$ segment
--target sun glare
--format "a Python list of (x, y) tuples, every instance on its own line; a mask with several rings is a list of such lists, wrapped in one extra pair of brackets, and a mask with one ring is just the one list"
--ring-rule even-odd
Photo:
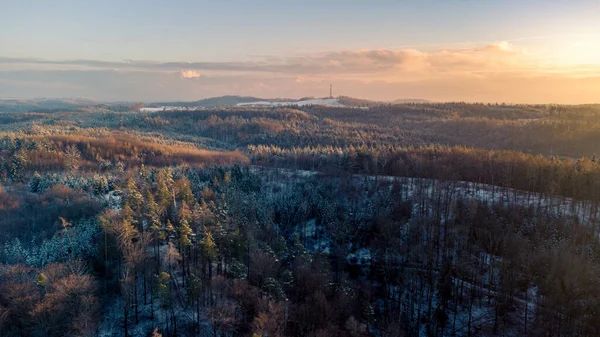
[(548, 57), (555, 62), (557, 66), (580, 66), (584, 65), (588, 66), (592, 65), (600, 68), (600, 33), (595, 34), (590, 34), (574, 36), (561, 36), (554, 39), (548, 43)]

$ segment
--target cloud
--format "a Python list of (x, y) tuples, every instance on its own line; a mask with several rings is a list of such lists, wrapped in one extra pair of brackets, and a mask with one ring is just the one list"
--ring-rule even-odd
[(600, 66), (596, 64), (585, 64), (567, 67), (549, 63), (508, 42), (497, 42), (478, 47), (437, 49), (425, 51), (409, 49), (345, 50), (322, 53), (284, 56), (260, 56), (244, 62), (163, 62), (147, 60), (104, 61), (98, 60), (52, 60), (25, 58), (0, 58), (0, 91), (1, 95), (32, 96), (71, 96), (75, 94), (99, 99), (130, 100), (143, 100), (196, 99), (215, 95), (238, 94), (274, 97), (326, 96), (329, 92), (329, 83), (333, 84), (336, 93), (380, 100), (404, 97), (414, 97), (438, 100), (488, 101), (581, 103), (599, 101), (594, 89), (600, 82)]
[(186, 79), (193, 78), (199, 78), (200, 76), (200, 72), (195, 70), (181, 70), (180, 75), (181, 73), (181, 78), (188, 78)]
[(295, 78), (295, 82), (300, 84), (311, 83), (322, 83), (324, 79), (320, 79), (303, 76), (299, 76)]
[(137, 71), (166, 72), (179, 71), (182, 78), (199, 78), (201, 72), (255, 73), (288, 75), (297, 77), (326, 76), (336, 75), (345, 76), (372, 76), (384, 75), (388, 78), (392, 75), (396, 77), (411, 75), (417, 77), (446, 76), (450, 74), (466, 75), (470, 73), (519, 71), (533, 73), (544, 73), (544, 67), (551, 67), (507, 42), (499, 42), (480, 47), (426, 51), (411, 49), (392, 50), (388, 49), (373, 50), (341, 51), (318, 54), (300, 55), (281, 57), (260, 57), (252, 61), (242, 62), (167, 62), (127, 60), (120, 62), (93, 60), (53, 60), (18, 58), (0, 58), (0, 68), (23, 67), (27, 66), (33, 69), (48, 67), (67, 69), (113, 69)]
[(446, 50), (423, 52), (414, 49), (392, 50), (388, 49), (374, 50), (342, 51), (319, 54), (300, 55), (283, 57), (263, 57), (249, 62), (165, 62), (128, 60), (120, 62), (93, 60), (53, 60), (18, 58), (0, 58), (0, 64), (8, 65), (27, 64), (31, 66), (53, 65), (67, 68), (74, 67), (87, 67), (95, 69), (123, 69), (149, 71), (180, 71), (183, 78), (194, 78), (197, 71), (251, 72), (301, 75), (322, 74), (369, 74), (394, 70), (427, 69), (437, 71), (477, 69), (491, 65), (505, 65), (512, 64), (522, 55), (510, 44), (504, 42), (479, 48)]

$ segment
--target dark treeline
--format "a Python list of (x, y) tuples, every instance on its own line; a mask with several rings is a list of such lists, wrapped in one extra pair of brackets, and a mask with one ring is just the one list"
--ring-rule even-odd
[(593, 158), (570, 159), (550, 158), (539, 155), (535, 156), (513, 151), (490, 151), (460, 147), (440, 147), (436, 146), (408, 148), (390, 146), (370, 147), (349, 147), (345, 148), (329, 147), (317, 147), (284, 149), (274, 146), (248, 146), (256, 164), (329, 172), (344, 172), (374, 175), (383, 175), (466, 181), (507, 187), (547, 194), (556, 194), (584, 200), (600, 201), (600, 160)]

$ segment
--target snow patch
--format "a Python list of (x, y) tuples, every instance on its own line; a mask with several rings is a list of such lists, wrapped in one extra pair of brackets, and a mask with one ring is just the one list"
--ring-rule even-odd
[(204, 107), (191, 107), (171, 106), (162, 106), (158, 107), (146, 107), (139, 109), (139, 112), (150, 112), (169, 111), (173, 111), (194, 110), (201, 109)]
[(371, 261), (371, 250), (367, 248), (362, 248), (357, 250), (357, 251), (353, 253), (349, 253), (347, 256), (347, 261), (348, 261), (357, 265), (370, 265)]
[(290, 106), (294, 105), (296, 106), (319, 105), (339, 107), (344, 107), (343, 103), (340, 103), (338, 99), (330, 98), (324, 99), (315, 99), (295, 101), (277, 101), (273, 102), (269, 101), (262, 101), (243, 103), (239, 103), (235, 105), (241, 107), (245, 106), (260, 107), (271, 107)]
[(109, 192), (103, 196), (104, 201), (107, 203), (108, 207), (112, 209), (117, 211), (121, 209), (122, 200), (122, 196), (117, 194), (115, 191), (111, 191)]

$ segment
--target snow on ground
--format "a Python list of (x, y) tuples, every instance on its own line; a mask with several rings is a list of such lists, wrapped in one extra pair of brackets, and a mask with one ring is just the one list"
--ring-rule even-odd
[[(595, 211), (593, 203), (586, 201), (579, 201), (558, 195), (543, 194), (487, 184), (462, 181), (446, 181), (423, 178), (414, 178), (394, 176), (381, 176), (357, 174), (352, 175), (358, 182), (366, 180), (378, 182), (401, 183), (403, 188), (401, 192), (406, 199), (417, 197), (429, 198), (431, 202), (437, 191), (447, 189), (451, 190), (452, 202), (459, 200), (476, 200), (489, 205), (507, 206), (512, 204), (516, 204), (526, 207), (531, 207), (539, 210), (544, 209), (557, 216), (571, 216), (576, 218), (582, 223), (591, 225), (600, 219), (595, 217), (597, 213), (600, 214), (600, 210)], [(275, 172), (286, 178), (299, 180), (321, 175), (321, 172), (312, 170), (298, 170), (282, 168), (273, 168), (265, 166), (253, 165), (250, 170), (254, 173), (259, 173), (268, 171)], [(428, 211), (433, 211), (434, 203), (428, 203)], [(416, 202), (413, 211), (417, 211), (419, 206)]]
[[(156, 296), (151, 300), (151, 295), (148, 291), (145, 302), (143, 297), (144, 281), (142, 277), (138, 277), (137, 293), (138, 299), (138, 314), (139, 322), (135, 324), (135, 308), (132, 303), (129, 310), (128, 327), (130, 336), (146, 336), (156, 327), (165, 334), (170, 312), (161, 305), (160, 301)], [(173, 303), (173, 309), (177, 319), (178, 335), (185, 333), (185, 329), (196, 324), (198, 318), (196, 308), (185, 300), (187, 297), (185, 293), (186, 289), (182, 285), (184, 275), (179, 271), (170, 271)], [(120, 336), (124, 334), (123, 300), (122, 296), (114, 296), (104, 307), (103, 318), (98, 329), (98, 337)], [(204, 337), (213, 337), (213, 328), (206, 314), (206, 308), (202, 307), (200, 312), (199, 323), (199, 332), (193, 336)], [(162, 244), (159, 248), (161, 259), (167, 256), (168, 244)], [(154, 254), (154, 247), (147, 246), (148, 254)], [(173, 326), (169, 323), (170, 331), (173, 332)]]
[[(161, 307), (159, 302), (155, 297), (153, 306), (150, 305), (148, 294), (146, 304), (140, 299), (138, 316), (140, 321), (135, 324), (135, 312), (133, 306), (130, 309), (128, 320), (129, 321), (128, 328), (130, 336), (147, 336), (149, 332), (157, 328), (161, 331), (165, 330), (167, 323), (169, 312)], [(123, 301), (121, 297), (116, 297), (104, 307), (103, 319), (100, 323), (97, 336), (102, 337), (122, 336), (124, 332), (123, 305)], [(195, 309), (191, 307), (184, 308), (178, 307), (174, 310), (178, 321), (178, 334), (185, 332), (184, 326), (194, 324), (196, 315)], [(196, 336), (205, 337), (212, 336), (212, 327), (207, 319), (203, 307), (200, 318), (200, 331)], [(152, 319), (151, 311), (155, 311)], [(173, 332), (171, 325), (170, 330)]]
[(349, 262), (358, 265), (370, 265), (371, 261), (371, 250), (367, 248), (360, 248), (354, 253), (349, 253), (346, 258)]
[[(445, 181), (429, 179), (388, 176), (372, 176), (355, 174), (351, 176), (357, 184), (376, 184), (380, 183), (389, 184), (388, 188), (391, 189), (393, 183), (399, 183), (401, 187), (402, 200), (413, 200), (412, 207), (412, 216), (434, 216), (437, 205), (436, 195), (440, 194), (449, 196), (452, 207), (460, 200), (466, 201), (475, 200), (489, 206), (505, 206), (516, 204), (538, 210), (545, 210), (556, 216), (571, 216), (578, 219), (582, 224), (595, 225), (600, 220), (595, 215), (592, 203), (574, 200), (560, 196), (534, 193), (508, 188), (462, 181)], [(255, 165), (250, 168), (252, 173), (260, 175), (265, 183), (270, 187), (270, 198), (277, 200), (278, 190), (283, 190), (292, 182), (300, 183), (321, 174), (316, 171), (265, 167)], [(305, 223), (298, 224), (296, 231), (302, 234), (306, 251), (313, 253), (319, 252), (326, 254), (330, 253), (330, 239), (313, 219)], [(347, 256), (347, 260), (362, 266), (370, 264), (370, 251), (366, 248), (357, 247)], [(440, 221), (444, 222), (450, 219), (455, 215), (450, 211), (441, 215)], [(408, 223), (401, 229), (404, 234), (409, 228)], [(421, 206), (420, 199), (425, 199), (425, 204)], [(487, 257), (488, 264), (491, 257)]]
[(345, 106), (336, 99), (332, 98), (327, 98), (325, 99), (315, 99), (295, 101), (277, 101), (273, 102), (269, 101), (262, 101), (243, 103), (239, 103), (235, 106), (249, 106), (270, 107), (287, 106), (294, 105), (298, 106), (315, 105), (321, 105), (339, 107)]
[[(267, 107), (296, 106), (319, 105), (338, 107), (344, 107), (343, 103), (340, 103), (338, 99), (330, 98), (325, 98), (321, 99), (313, 99), (294, 101), (262, 101), (238, 103), (236, 106), (241, 107)], [(157, 112), (162, 111), (185, 110), (192, 110), (203, 109), (203, 107), (192, 107), (170, 106), (162, 106), (158, 107), (144, 107), (139, 109), (140, 112)]]
[(309, 178), (315, 176), (320, 173), (316, 171), (291, 169), (282, 168), (272, 169), (274, 168), (265, 167), (257, 165), (250, 165), (250, 172), (256, 174), (260, 174), (265, 171), (271, 172), (275, 172), (286, 178)]
[(141, 112), (154, 112), (163, 111), (182, 110), (191, 110), (202, 109), (202, 107), (190, 107), (170, 106), (162, 106), (158, 107), (144, 107), (138, 110)]
[(312, 254), (318, 253), (327, 255), (331, 253), (330, 248), (331, 244), (330, 240), (326, 234), (323, 226), (317, 224), (316, 219), (312, 219), (303, 224), (299, 224), (296, 229), (296, 233), (301, 235), (304, 240), (303, 245), (304, 243), (306, 251)]
[[(598, 224), (593, 203), (586, 201), (579, 201), (556, 195), (547, 195), (508, 188), (463, 181), (445, 181), (429, 179), (385, 176), (356, 175), (345, 176), (358, 184), (364, 184), (367, 191), (374, 187), (391, 190), (393, 183), (398, 183), (404, 200), (413, 201), (413, 216), (433, 216), (438, 203), (436, 196), (441, 195), (447, 196), (450, 203), (454, 204), (460, 200), (467, 201), (478, 201), (490, 207), (517, 204), (538, 211), (546, 211), (557, 216), (571, 216), (588, 225)], [(487, 334), (493, 324), (497, 300), (501, 297), (496, 288), (490, 285), (490, 281), (499, 279), (499, 268), (502, 258), (483, 252), (482, 262), (487, 266), (479, 276), (481, 283), (477, 285), (456, 276), (451, 276), (453, 286), (476, 291), (481, 295), (471, 308), (471, 317), (469, 317), (469, 308), (457, 303), (457, 312), (450, 311), (448, 315), (448, 329), (453, 330), (456, 335), (466, 335), (470, 325), (472, 334)], [(250, 171), (261, 176), (267, 185), (275, 191), (291, 184), (303, 182), (320, 175), (318, 171), (297, 170), (252, 166)], [(536, 308), (537, 287), (531, 284), (526, 290), (517, 292), (511, 299), (516, 308), (508, 319), (523, 323), (514, 327), (503, 327), (505, 336), (518, 336), (523, 334), (518, 327), (533, 319)], [(305, 239), (305, 246), (308, 252), (328, 252), (331, 241), (325, 234), (321, 234), (320, 226), (314, 219), (297, 224), (296, 232), (301, 232)], [(349, 263), (357, 266), (366, 267), (371, 264), (371, 256), (374, 252), (366, 247), (350, 247), (346, 258)], [(425, 304), (413, 308), (415, 317), (433, 319), (423, 316), (428, 314), (429, 307)], [(401, 301), (409, 295), (399, 288), (392, 290), (392, 295)], [(441, 222), (452, 218), (453, 214), (451, 210), (446, 214), (442, 214)], [(421, 323), (420, 335), (427, 336), (426, 325)], [(437, 297), (433, 296), (431, 308), (438, 308)], [(403, 227), (403, 231), (408, 230), (410, 221)], [(419, 269), (421, 268), (408, 266), (404, 269)], [(424, 204), (420, 205), (420, 199), (424, 199)]]
[[(294, 106), (320, 105), (338, 107), (342, 107), (346, 106), (340, 103), (338, 99), (330, 98), (325, 98), (321, 99), (313, 99), (294, 101), (262, 101), (238, 103), (236, 106), (241, 107), (269, 107)], [(139, 109), (140, 112), (157, 112), (162, 111), (185, 110), (191, 110), (204, 109), (200, 106), (194, 107), (168, 106), (162, 106), (158, 107), (144, 107)]]
[(108, 207), (112, 209), (117, 211), (121, 209), (122, 197), (123, 196), (118, 195), (115, 191), (111, 191), (109, 192), (103, 196), (103, 200), (107, 203)]

